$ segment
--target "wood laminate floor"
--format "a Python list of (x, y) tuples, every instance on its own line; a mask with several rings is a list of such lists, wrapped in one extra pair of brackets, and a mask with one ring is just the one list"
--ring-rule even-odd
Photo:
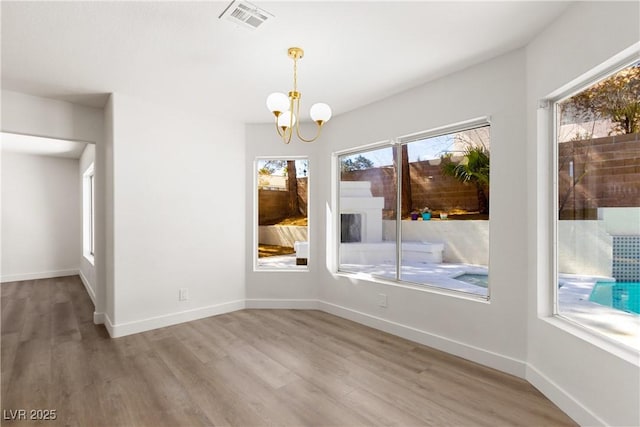
[(37, 423), (41, 425), (103, 426), (206, 426), (319, 425), (348, 426), (364, 425), (449, 426), (567, 426), (576, 424), (527, 382), (509, 375), (319, 311), (269, 310), (245, 310), (111, 340), (103, 326), (92, 324), (93, 306), (77, 276), (2, 284), (1, 388), (3, 416), (2, 425), (27, 425), (31, 422), (6, 420), (19, 409), (32, 410), (55, 410), (57, 420)]

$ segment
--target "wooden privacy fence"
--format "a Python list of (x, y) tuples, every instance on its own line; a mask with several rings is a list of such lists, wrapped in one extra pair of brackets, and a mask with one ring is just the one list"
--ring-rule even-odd
[[(280, 190), (276, 189), (259, 189), (258, 193), (259, 213), (259, 225), (271, 225), (291, 216), (289, 206), (289, 192), (285, 189)], [(297, 179), (298, 212), (299, 216), (307, 216), (307, 195), (308, 179), (304, 177)]]
[[(451, 177), (442, 175), (440, 165), (432, 165), (427, 161), (409, 162), (409, 169), (412, 204), (412, 209), (420, 209), (428, 207), (434, 210), (447, 212), (456, 209), (471, 211), (478, 211), (478, 201), (476, 187), (472, 184), (464, 184)], [(393, 167), (382, 167), (346, 172), (342, 172), (342, 181), (371, 181), (373, 197), (385, 197), (385, 217), (389, 218), (394, 216), (396, 204), (396, 194), (395, 173)]]
[(597, 219), (597, 208), (610, 207), (640, 207), (640, 134), (636, 133), (577, 141), (561, 142), (558, 147), (558, 165), (559, 181), (558, 190), (559, 214), (561, 219)]

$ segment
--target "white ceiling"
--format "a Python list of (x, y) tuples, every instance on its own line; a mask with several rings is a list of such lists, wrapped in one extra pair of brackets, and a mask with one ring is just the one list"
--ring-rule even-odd
[(3, 152), (13, 152), (25, 154), (39, 155), (57, 157), (76, 159), (80, 158), (87, 144), (86, 142), (73, 141), (25, 135), (4, 132), (0, 132), (0, 146)]
[(272, 119), (264, 104), (267, 94), (291, 90), (292, 62), (285, 54), (289, 46), (301, 46), (306, 56), (299, 62), (298, 81), (305, 111), (315, 102), (328, 102), (337, 115), (522, 46), (564, 11), (568, 2), (271, 2), (255, 0), (256, 4), (276, 16), (254, 32), (217, 18), (229, 2), (2, 2), (2, 84), (5, 89), (99, 106), (103, 106), (107, 93), (120, 92), (189, 109), (244, 122), (266, 122)]

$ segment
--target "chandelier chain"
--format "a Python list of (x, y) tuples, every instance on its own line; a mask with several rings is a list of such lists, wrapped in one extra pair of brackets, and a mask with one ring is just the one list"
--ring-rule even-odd
[(294, 64), (293, 83), (293, 91), (296, 92), (297, 92), (297, 59), (294, 58)]

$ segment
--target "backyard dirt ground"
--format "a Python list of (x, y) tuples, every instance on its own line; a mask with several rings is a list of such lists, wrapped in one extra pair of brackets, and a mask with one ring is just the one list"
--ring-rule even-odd
[(283, 255), (287, 255), (295, 253), (294, 248), (285, 246), (271, 245), (259, 244), (259, 258)]

